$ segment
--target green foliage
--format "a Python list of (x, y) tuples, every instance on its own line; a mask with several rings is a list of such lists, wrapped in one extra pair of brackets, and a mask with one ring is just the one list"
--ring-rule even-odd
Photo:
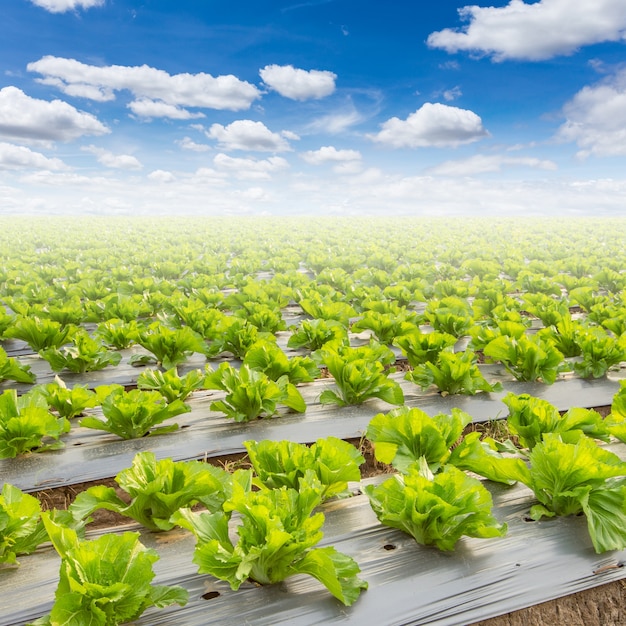
[(194, 352), (203, 353), (207, 350), (203, 338), (190, 328), (171, 329), (158, 322), (154, 322), (139, 333), (136, 342), (154, 355), (158, 363), (166, 369), (170, 369), (185, 361)]
[(424, 315), (429, 322), (436, 331), (443, 332), (458, 338), (467, 334), (473, 323), (472, 313), (467, 301), (460, 297), (451, 295), (440, 300), (434, 300), (430, 302), (426, 308)]
[(39, 386), (33, 389), (32, 392), (40, 393), (45, 400), (49, 408), (54, 409), (60, 416), (69, 420), (83, 413), (86, 408), (90, 408), (96, 406), (97, 402), (97, 398), (95, 393), (87, 388), (79, 385), (69, 388), (62, 379), (56, 376), (54, 382)]
[[(198, 537), (193, 561), (198, 565), (200, 573), (207, 573), (227, 582), (236, 591), (245, 580), (250, 579), (262, 584), (274, 584), (294, 575), (305, 574), (315, 577), (341, 602), (348, 606), (354, 603), (367, 584), (358, 578), (359, 568), (354, 560), (331, 546), (320, 548), (313, 547), (322, 539), (321, 529), (325, 518), (322, 512), (311, 513), (321, 503), (320, 488), (312, 471), (309, 471), (301, 482), (299, 491), (285, 487), (254, 492), (247, 491), (235, 485), (231, 499), (225, 502), (223, 512), (195, 514), (185, 508), (173, 516), (173, 521), (193, 532)], [(241, 523), (237, 527), (238, 542), (233, 543), (229, 535), (229, 518), (232, 511), (240, 513)]]
[(531, 507), (531, 518), (538, 519), (545, 516), (585, 514), (589, 532), (595, 551), (601, 553), (610, 550), (624, 550), (626, 546), (626, 464), (616, 455), (599, 447), (593, 440), (583, 437), (575, 443), (566, 443), (556, 434), (547, 434), (543, 441), (535, 446), (530, 454), (530, 464), (529, 479), (526, 483), (533, 491), (541, 504)]
[(20, 339), (26, 342), (35, 352), (39, 352), (43, 350), (57, 348), (71, 341), (77, 331), (77, 327), (71, 325), (63, 326), (59, 323), (49, 319), (32, 316), (26, 317), (22, 315), (18, 315), (14, 319), (11, 326), (5, 330), (4, 335), (7, 338), (11, 338)]
[(371, 398), (378, 398), (391, 404), (402, 404), (404, 398), (402, 390), (398, 383), (387, 376), (395, 370), (394, 368), (385, 369), (385, 365), (396, 361), (393, 352), (386, 347), (371, 341), (369, 345), (356, 348), (348, 347), (338, 347), (337, 351), (323, 348), (319, 352), (319, 358), (325, 364), (333, 378), (338, 392), (331, 390), (324, 390), (320, 397), (320, 403), (325, 404), (333, 403), (342, 406), (360, 404)]
[(358, 332), (365, 330), (371, 330), (373, 334), (380, 343), (387, 345), (391, 344), (396, 337), (406, 334), (414, 330), (417, 326), (414, 322), (415, 314), (411, 313), (405, 311), (401, 313), (383, 313), (372, 310), (363, 313), (362, 317), (352, 325), (352, 332)]
[(626, 360), (626, 337), (617, 339), (609, 335), (600, 326), (580, 333), (577, 340), (581, 351), (581, 360), (574, 363), (574, 371), (583, 378), (599, 378), (605, 375), (610, 368)]
[(234, 312), (235, 316), (240, 317), (246, 320), (251, 324), (257, 327), (259, 331), (273, 333), (286, 329), (286, 324), (282, 318), (280, 309), (270, 307), (266, 304), (255, 302), (246, 302), (242, 304), (242, 308), (238, 309)]
[(356, 310), (346, 302), (335, 300), (324, 300), (319, 296), (316, 298), (304, 298), (298, 301), (304, 312), (316, 319), (333, 320), (340, 322), (347, 330), (350, 323), (350, 318), (357, 316)]
[(355, 447), (346, 441), (332, 437), (317, 440), (310, 446), (288, 441), (245, 441), (244, 444), (260, 484), (268, 488), (290, 487), (297, 490), (307, 471), (313, 471), (320, 484), (322, 501), (347, 491), (347, 481), (359, 481), (361, 477), (359, 467), (365, 460)]
[(170, 520), (171, 515), (179, 509), (201, 503), (211, 512), (220, 510), (223, 503), (231, 495), (233, 480), (249, 488), (251, 479), (250, 472), (241, 470), (232, 474), (220, 468), (198, 461), (184, 461), (176, 462), (169, 458), (157, 460), (153, 452), (143, 452), (135, 455), (132, 466), (118, 473), (115, 480), (128, 497), (121, 499), (112, 486), (96, 485), (79, 494), (68, 510), (75, 519), (85, 519), (98, 509), (107, 509), (131, 518), (153, 531), (170, 530), (174, 525)]
[(481, 391), (485, 392), (500, 391), (503, 386), (499, 383), (492, 385), (485, 379), (477, 365), (475, 355), (470, 349), (456, 354), (451, 347), (440, 351), (436, 363), (428, 362), (417, 366), (404, 377), (425, 389), (434, 384), (444, 395), (451, 394), (462, 394), (473, 395)]
[(157, 391), (145, 391), (137, 389), (126, 391), (120, 385), (113, 385), (100, 389), (96, 388), (96, 392), (102, 397), (101, 406), (104, 419), (90, 415), (80, 420), (79, 426), (101, 430), (112, 433), (124, 439), (130, 439), (173, 431), (178, 428), (178, 424), (154, 427), (175, 416), (190, 411), (189, 407), (180, 400), (167, 403), (164, 397)]
[(505, 367), (517, 380), (526, 381), (541, 381), (547, 384), (553, 384), (559, 372), (563, 370), (562, 362), (564, 357), (552, 344), (535, 335), (529, 337), (525, 335), (516, 338), (503, 335), (493, 340), (483, 348), (485, 356), (502, 363)]
[(250, 347), (243, 359), (243, 364), (264, 373), (272, 380), (276, 381), (282, 376), (286, 375), (290, 382), (294, 384), (312, 381), (320, 375), (319, 368), (311, 357), (296, 356), (289, 358), (276, 343), (264, 340), (260, 340)]
[(291, 348), (306, 348), (312, 351), (318, 350), (325, 346), (327, 347), (341, 345), (348, 345), (348, 336), (347, 329), (342, 323), (335, 320), (313, 319), (311, 320), (304, 320), (296, 327), (292, 327), (292, 334), (289, 338), (287, 345)]
[(198, 369), (190, 371), (181, 377), (175, 367), (163, 372), (159, 370), (146, 370), (140, 373), (137, 379), (137, 388), (142, 390), (157, 391), (163, 396), (168, 403), (174, 402), (176, 400), (184, 401), (193, 391), (203, 387), (205, 376), (203, 372)]
[(43, 451), (63, 447), (62, 442), (58, 441), (59, 437), (70, 430), (70, 422), (63, 417), (56, 417), (49, 412), (46, 401), (38, 394), (26, 394), (18, 398), (16, 390), (10, 389), (4, 391), (0, 396), (0, 458), (12, 458), (29, 451)]
[(492, 497), (481, 482), (452, 466), (447, 466), (439, 473), (433, 476), (424, 461), (418, 466), (412, 466), (405, 475), (395, 475), (379, 485), (367, 485), (364, 490), (377, 517), (382, 524), (399, 529), (415, 538), (416, 542), (422, 545), (433, 545), (442, 550), (453, 550), (459, 539), (463, 536), (483, 538), (500, 537), (506, 534), (508, 525), (499, 523), (492, 513)]
[(385, 413), (380, 413), (373, 417), (367, 426), (366, 436), (374, 445), (375, 458), (380, 462), (393, 465), (396, 469), (402, 472), (408, 471), (409, 467), (423, 457), (432, 472), (437, 472), (449, 461), (452, 446), (461, 438), (464, 429), (471, 421), (471, 416), (459, 409), (453, 408), (450, 414), (439, 413), (432, 417), (420, 409), (402, 406)]
[(422, 333), (419, 329), (410, 333), (397, 337), (392, 343), (399, 347), (411, 365), (416, 367), (427, 362), (436, 362), (440, 352), (446, 348), (454, 345), (457, 341), (456, 337), (450, 334), (435, 331), (430, 333)]
[(218, 325), (218, 334), (214, 342), (207, 351), (207, 356), (216, 356), (224, 352), (231, 352), (236, 358), (243, 359), (250, 348), (259, 340), (264, 339), (271, 341), (275, 341), (275, 336), (270, 333), (265, 333), (258, 330), (258, 328), (244, 319), (231, 316), (225, 316)]
[(7, 483), (4, 483), (0, 495), (0, 564), (17, 564), (17, 556), (23, 554), (30, 554), (42, 543), (47, 540), (47, 535), (40, 518), (41, 510), (39, 502), (36, 498)]
[(227, 363), (223, 363), (214, 371), (208, 368), (204, 383), (204, 389), (219, 389), (227, 392), (225, 398), (211, 403), (211, 409), (222, 412), (237, 422), (245, 422), (261, 417), (272, 417), (276, 412), (279, 404), (285, 405), (294, 411), (301, 412), (306, 411), (306, 405), (300, 393), (285, 375), (274, 381), (261, 371), (252, 369), (245, 364), (238, 370)]
[(148, 608), (154, 606), (161, 608), (173, 604), (185, 605), (188, 599), (188, 592), (179, 586), (155, 586), (150, 583), (154, 577), (153, 565), (159, 558), (156, 551), (144, 547), (139, 540), (139, 533), (126, 532), (120, 535), (109, 533), (90, 541), (80, 540), (75, 531), (54, 522), (47, 513), (42, 513), (42, 519), (54, 547), (61, 557), (60, 578), (55, 595), (55, 602), (49, 615), (34, 622), (34, 626), (65, 624), (99, 626), (113, 626), (134, 621)]
[(113, 318), (100, 323), (96, 329), (94, 335), (106, 344), (111, 346), (118, 350), (125, 349), (136, 343), (138, 337), (140, 332), (140, 327), (135, 319), (128, 321)]
[(531, 449), (541, 442), (545, 433), (558, 433), (564, 441), (575, 443), (582, 435), (607, 441), (609, 437), (607, 426), (600, 414), (594, 410), (574, 407), (561, 415), (556, 407), (546, 400), (525, 394), (516, 395), (509, 392), (502, 400), (509, 410), (509, 414), (507, 418), (510, 432), (518, 437), (521, 446)]
[(21, 383), (29, 384), (35, 382), (36, 378), (34, 374), (30, 371), (30, 366), (26, 365), (21, 365), (16, 358), (9, 357), (4, 349), (0, 346), (0, 382), (4, 380), (12, 380)]
[(515, 321), (503, 320), (498, 320), (495, 326), (484, 324), (478, 324), (472, 327), (469, 332), (471, 338), (469, 346), (475, 350), (484, 350), (486, 345), (496, 338), (504, 335), (518, 339), (525, 333), (527, 327), (524, 323)]
[(104, 369), (105, 367), (118, 365), (121, 360), (121, 354), (107, 349), (98, 341), (89, 336), (85, 330), (80, 329), (74, 334), (72, 344), (59, 348), (49, 348), (41, 351), (39, 355), (48, 362), (55, 373), (66, 369), (74, 373), (82, 373)]
[(610, 434), (626, 444), (626, 381), (622, 380), (618, 391), (613, 398), (611, 409), (611, 413), (607, 416), (606, 421)]

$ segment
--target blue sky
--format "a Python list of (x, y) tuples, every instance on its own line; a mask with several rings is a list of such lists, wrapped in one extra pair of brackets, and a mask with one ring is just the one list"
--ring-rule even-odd
[(465, 215), (626, 216), (626, 3), (622, 0), (552, 0), (466, 3), (448, 0), (439, 3), (391, 0), (387, 3), (346, 0), (203, 2), (188, 0), (4, 0), (0, 54), (0, 214), (22, 213), (250, 215), (272, 214), (461, 216)]

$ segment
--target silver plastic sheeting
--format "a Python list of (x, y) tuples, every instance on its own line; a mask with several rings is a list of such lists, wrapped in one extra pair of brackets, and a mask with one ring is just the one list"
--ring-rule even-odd
[[(494, 539), (462, 538), (452, 553), (420, 546), (408, 535), (379, 524), (365, 495), (329, 502), (321, 508), (326, 514), (324, 545), (331, 545), (354, 558), (361, 565), (361, 575), (370, 585), (351, 608), (341, 605), (314, 578), (298, 576), (277, 585), (262, 587), (248, 582), (234, 593), (227, 584), (208, 575), (198, 575), (192, 561), (194, 542), (192, 535), (177, 528), (167, 533), (142, 532), (142, 543), (157, 550), (161, 558), (155, 565), (155, 584), (180, 584), (191, 592), (188, 606), (148, 610), (135, 624), (146, 626), (265, 625), (362, 624), (463, 626), (617, 580), (626, 576), (626, 551), (614, 551), (599, 555), (594, 552), (583, 515), (529, 523), (527, 513), (534, 500), (531, 490), (521, 485), (509, 487), (486, 482), (494, 498), (494, 515), (509, 526), (506, 537)], [(0, 570), (0, 626), (22, 625), (50, 610), (58, 578), (59, 557), (49, 548), (21, 558), (20, 569)], [(626, 445), (616, 444), (609, 447), (626, 459)]]
[[(391, 410), (393, 406), (375, 399), (356, 406), (338, 408), (334, 405), (320, 405), (318, 400), (322, 390), (334, 386), (330, 378), (299, 386), (307, 404), (307, 411), (303, 414), (288, 413), (276, 418), (258, 420), (248, 423), (238, 423), (209, 409), (211, 401), (223, 396), (222, 392), (197, 392), (188, 402), (193, 410), (172, 419), (182, 427), (177, 432), (126, 441), (102, 431), (76, 427), (63, 439), (67, 447), (61, 450), (29, 454), (13, 459), (0, 459), (0, 483), (8, 482), (27, 492), (111, 477), (130, 465), (137, 452), (152, 450), (159, 459), (168, 457), (178, 460), (201, 459), (244, 451), (243, 442), (250, 439), (289, 440), (302, 443), (312, 442), (322, 437), (357, 438), (362, 437), (372, 416)], [(454, 395), (443, 397), (439, 393), (419, 394), (416, 385), (401, 379), (401, 374), (395, 374), (404, 389), (406, 405), (418, 407), (430, 414), (448, 413), (456, 406), (470, 414), (476, 423), (506, 417), (508, 410), (500, 399), (509, 391), (517, 394), (526, 393), (546, 399), (561, 410), (576, 406), (589, 407), (610, 405), (620, 383), (613, 379), (584, 380), (572, 377), (560, 380), (549, 386), (540, 383), (504, 382), (505, 391), (491, 394), (479, 393), (474, 396)]]

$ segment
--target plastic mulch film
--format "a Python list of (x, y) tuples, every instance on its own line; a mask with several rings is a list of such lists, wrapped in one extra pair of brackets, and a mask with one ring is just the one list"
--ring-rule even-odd
[[(328, 502), (322, 508), (326, 515), (322, 545), (331, 545), (354, 558), (362, 568), (360, 576), (370, 584), (351, 608), (343, 606), (312, 578), (299, 575), (277, 585), (263, 587), (247, 582), (235, 593), (227, 584), (208, 575), (199, 575), (192, 561), (194, 541), (190, 534), (179, 529), (164, 533), (142, 532), (142, 543), (157, 550), (161, 558), (155, 565), (155, 584), (180, 584), (191, 592), (188, 606), (148, 610), (135, 624), (145, 626), (264, 625), (363, 624), (382, 623), (388, 626), (415, 624), (445, 626), (466, 625), (617, 580), (626, 576), (626, 551), (614, 551), (599, 555), (594, 552), (583, 515), (529, 522), (528, 509), (535, 502), (531, 491), (522, 485), (507, 487), (487, 482), (494, 499), (494, 515), (509, 526), (507, 536), (495, 539), (462, 538), (451, 553), (418, 545), (410, 536), (379, 524), (364, 495)], [(20, 568), (0, 570), (0, 626), (22, 625), (46, 612), (51, 607), (58, 578), (59, 557), (49, 548), (20, 558)], [(626, 446), (617, 443), (609, 447), (626, 459)]]
[[(245, 451), (242, 443), (247, 440), (284, 439), (302, 443), (312, 442), (322, 437), (333, 436), (344, 439), (359, 438), (363, 435), (371, 418), (378, 413), (391, 410), (393, 405), (374, 399), (360, 405), (339, 408), (334, 405), (320, 405), (317, 400), (322, 390), (332, 386), (332, 380), (326, 379), (299, 386), (307, 404), (307, 411), (303, 414), (288, 413), (276, 418), (255, 420), (249, 423), (237, 423), (221, 414), (210, 410), (210, 403), (224, 393), (197, 392), (189, 402), (192, 411), (172, 419), (181, 426), (178, 431), (153, 437), (125, 440), (102, 431), (76, 427), (64, 438), (65, 449), (31, 454), (12, 459), (0, 459), (0, 484), (7, 482), (25, 491), (33, 491), (110, 477), (130, 466), (136, 453), (150, 449), (159, 458), (169, 457), (178, 460), (202, 459)], [(476, 423), (506, 417), (508, 410), (500, 399), (509, 391), (517, 394), (528, 393), (545, 399), (561, 410), (576, 406), (589, 408), (610, 405), (619, 385), (618, 381), (607, 378), (592, 380), (566, 378), (548, 386), (538, 383), (505, 382), (505, 392), (487, 394), (442, 396), (436, 393), (417, 394), (415, 384), (401, 380), (401, 374), (395, 374), (405, 390), (405, 403), (409, 406), (416, 406), (430, 414), (449, 413), (454, 406), (470, 414)]]

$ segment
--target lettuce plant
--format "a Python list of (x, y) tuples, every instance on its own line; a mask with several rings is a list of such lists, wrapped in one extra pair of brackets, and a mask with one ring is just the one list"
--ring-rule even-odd
[(102, 340), (105, 344), (113, 347), (117, 350), (125, 349), (136, 343), (140, 330), (140, 328), (136, 320), (125, 321), (125, 320), (113, 318), (99, 323), (94, 333), (96, 337)]
[(265, 332), (274, 333), (286, 329), (286, 324), (282, 317), (280, 309), (271, 307), (262, 303), (250, 301), (243, 303), (242, 308), (236, 310), (233, 314), (238, 317), (245, 319), (250, 323), (257, 327), (260, 331)]
[(62, 326), (59, 322), (48, 319), (35, 316), (25, 316), (19, 315), (14, 318), (11, 326), (4, 332), (4, 337), (9, 338), (21, 339), (26, 342), (36, 353), (46, 349), (52, 349), (57, 348), (71, 341), (74, 335), (77, 331), (77, 327), (73, 325)]
[(75, 519), (85, 519), (97, 509), (107, 509), (131, 518), (153, 531), (170, 530), (174, 525), (170, 520), (171, 515), (180, 508), (202, 504), (211, 512), (221, 509), (222, 504), (231, 495), (233, 480), (248, 488), (251, 480), (250, 471), (241, 470), (232, 474), (220, 468), (198, 461), (184, 461), (176, 462), (169, 458), (157, 460), (153, 452), (143, 452), (135, 455), (132, 466), (118, 473), (115, 479), (120, 488), (128, 495), (125, 499), (120, 498), (114, 488), (101, 485), (93, 486), (79, 494), (68, 509)]
[(205, 376), (202, 371), (198, 369), (192, 370), (182, 376), (179, 375), (175, 367), (164, 372), (157, 370), (146, 370), (140, 373), (137, 380), (137, 388), (142, 390), (157, 391), (165, 398), (168, 403), (178, 400), (184, 401), (193, 391), (203, 387)]
[(451, 347), (441, 351), (435, 363), (429, 362), (419, 365), (405, 375), (405, 378), (417, 384), (424, 390), (434, 384), (444, 395), (451, 394), (462, 394), (473, 395), (481, 391), (485, 392), (500, 391), (502, 387), (501, 383), (490, 384), (483, 376), (476, 362), (476, 356), (471, 350), (455, 353)]
[(13, 388), (5, 391), (0, 395), (0, 458), (12, 458), (29, 451), (44, 451), (63, 447), (63, 443), (59, 441), (59, 437), (70, 430), (70, 422), (63, 417), (57, 417), (50, 413), (46, 401), (38, 394), (26, 394), (18, 398), (17, 391)]
[(525, 394), (516, 395), (509, 392), (502, 400), (509, 410), (507, 419), (510, 432), (518, 437), (520, 446), (531, 449), (541, 442), (545, 433), (559, 433), (564, 441), (575, 442), (582, 436), (587, 436), (605, 441), (609, 441), (609, 433), (607, 425), (599, 413), (591, 409), (573, 407), (561, 415), (557, 408), (546, 400)]
[(297, 327), (291, 327), (292, 335), (289, 337), (287, 345), (291, 348), (305, 348), (311, 351), (316, 351), (329, 344), (327, 347), (339, 345), (349, 345), (347, 329), (341, 322), (336, 320), (314, 319), (308, 320), (304, 319)]
[(40, 502), (34, 497), (5, 482), (0, 495), (0, 564), (17, 564), (17, 556), (23, 554), (30, 554), (42, 543), (47, 540), (47, 535), (40, 518), (41, 514)]
[(578, 337), (578, 343), (581, 353), (581, 360), (574, 363), (574, 371), (583, 378), (599, 378), (605, 375), (610, 368), (626, 360), (626, 337), (616, 338), (610, 335), (599, 326), (580, 333)]
[(492, 514), (492, 496), (479, 480), (452, 466), (447, 466), (434, 476), (423, 459), (419, 466), (413, 465), (406, 474), (395, 475), (379, 485), (366, 485), (364, 490), (377, 517), (382, 524), (399, 529), (415, 538), (417, 543), (428, 546), (433, 545), (442, 550), (452, 550), (462, 536), (482, 538), (500, 537), (506, 534), (507, 525), (499, 522)]
[(43, 626), (61, 624), (83, 624), (93, 626), (113, 626), (134, 621), (141, 616), (146, 609), (153, 606), (160, 608), (173, 604), (185, 605), (188, 600), (188, 592), (180, 586), (158, 586), (150, 584), (154, 577), (153, 565), (159, 558), (157, 552), (144, 546), (139, 542), (139, 533), (131, 532), (120, 534), (109, 533), (90, 541), (79, 539), (75, 531), (54, 522), (47, 513), (42, 513), (42, 519), (54, 547), (61, 557), (60, 578), (55, 594), (55, 602), (49, 614), (33, 622), (33, 626)]
[(121, 360), (121, 353), (109, 350), (97, 340), (90, 337), (85, 329), (79, 329), (73, 336), (72, 344), (59, 348), (49, 348), (41, 351), (40, 356), (48, 362), (55, 373), (66, 369), (74, 373), (82, 373), (101, 370), (110, 365), (113, 366), (118, 365)]
[(424, 458), (432, 472), (438, 472), (449, 460), (452, 446), (461, 438), (464, 429), (472, 420), (471, 416), (458, 408), (453, 408), (450, 414), (440, 413), (431, 417), (421, 409), (402, 406), (385, 413), (379, 413), (370, 420), (366, 433), (367, 438), (373, 443), (375, 458), (380, 462), (393, 465), (397, 470), (404, 472), (420, 458)]
[(412, 332), (397, 337), (392, 343), (399, 347), (411, 365), (415, 367), (427, 362), (435, 362), (440, 352), (445, 348), (453, 346), (458, 340), (452, 335), (435, 331), (430, 333), (422, 333), (418, 328)]
[(30, 371), (30, 366), (26, 365), (21, 365), (17, 359), (12, 357), (8, 357), (6, 352), (0, 345), (0, 382), (4, 380), (12, 380), (16, 382), (28, 384), (35, 382), (36, 378), (34, 374)]
[(225, 316), (218, 325), (218, 335), (207, 351), (206, 355), (212, 357), (225, 352), (231, 352), (236, 358), (243, 359), (250, 348), (260, 339), (275, 340), (275, 336), (270, 333), (264, 333), (258, 330), (258, 328), (244, 319), (231, 316)]
[[(207, 573), (227, 582), (236, 591), (245, 580), (250, 579), (261, 584), (275, 584), (297, 574), (311, 575), (324, 585), (343, 604), (349, 606), (357, 600), (362, 589), (367, 589), (367, 583), (358, 578), (360, 569), (353, 559), (330, 546), (319, 548), (314, 547), (322, 538), (321, 528), (325, 520), (323, 512), (312, 513), (321, 501), (320, 488), (310, 470), (301, 482), (299, 490), (283, 487), (252, 492), (235, 485), (232, 497), (224, 503), (223, 512), (194, 514), (188, 509), (181, 510), (171, 518), (177, 524), (193, 532), (197, 539), (193, 560), (199, 567), (199, 573)], [(239, 513), (241, 521), (236, 530), (238, 538), (234, 544), (229, 535), (229, 520), (233, 510)]]
[(101, 406), (104, 419), (93, 416), (88, 416), (81, 419), (79, 423), (81, 427), (91, 428), (106, 431), (125, 439), (139, 438), (148, 435), (160, 434), (173, 431), (178, 428), (178, 424), (156, 427), (161, 423), (182, 413), (188, 412), (190, 408), (179, 399), (167, 404), (164, 397), (157, 391), (145, 391), (137, 389), (125, 391), (123, 387), (118, 385), (113, 385), (101, 389), (95, 388), (101, 399)]
[(622, 380), (618, 391), (613, 398), (611, 408), (611, 412), (606, 419), (606, 423), (610, 434), (626, 444), (626, 381)]
[(585, 513), (590, 537), (597, 553), (613, 550), (624, 550), (626, 546), (626, 464), (616, 455), (600, 447), (591, 439), (584, 437), (573, 443), (566, 443), (556, 434), (546, 434), (542, 442), (537, 444), (529, 454), (530, 468), (525, 482), (533, 491), (540, 503), (531, 507), (531, 517), (537, 520), (544, 516), (574, 515)]
[(48, 404), (48, 407), (54, 410), (61, 416), (67, 419), (71, 419), (82, 414), (85, 409), (96, 406), (98, 401), (95, 393), (86, 387), (78, 385), (72, 388), (68, 388), (64, 381), (55, 375), (55, 381), (47, 384), (36, 387), (31, 391), (41, 394)]
[(251, 346), (244, 357), (243, 364), (263, 372), (271, 379), (275, 381), (285, 374), (291, 383), (295, 384), (312, 381), (319, 376), (320, 370), (311, 357), (296, 356), (289, 358), (275, 342), (260, 340)]
[(467, 334), (473, 323), (472, 313), (467, 301), (462, 298), (454, 296), (448, 296), (439, 301), (434, 300), (429, 303), (424, 314), (426, 318), (435, 330), (451, 335), (457, 338)]
[(268, 488), (290, 487), (297, 490), (307, 471), (312, 470), (320, 482), (322, 501), (345, 492), (349, 481), (359, 481), (361, 477), (359, 467), (365, 460), (355, 447), (346, 441), (332, 437), (317, 440), (310, 446), (289, 441), (278, 441), (264, 440), (260, 442), (246, 440), (244, 443), (258, 480), (254, 481)]
[(207, 366), (207, 372), (204, 383), (204, 389), (219, 389), (227, 392), (225, 398), (211, 403), (211, 409), (222, 412), (237, 422), (244, 422), (261, 417), (272, 417), (276, 412), (279, 404), (285, 405), (293, 411), (302, 412), (306, 410), (305, 402), (297, 388), (289, 380), (286, 374), (275, 381), (271, 380), (264, 372), (252, 369), (245, 364), (238, 370), (227, 363), (221, 363), (217, 370), (210, 370)]
[(298, 303), (307, 314), (316, 319), (333, 320), (337, 321), (342, 324), (347, 329), (350, 323), (350, 318), (357, 316), (356, 310), (349, 304), (343, 301), (330, 299), (324, 300), (319, 296), (316, 298), (302, 298)]
[(319, 357), (328, 369), (329, 373), (333, 376), (337, 391), (328, 389), (322, 392), (320, 399), (321, 404), (336, 404), (340, 406), (355, 405), (360, 404), (371, 398), (378, 398), (391, 404), (402, 404), (404, 400), (403, 392), (398, 383), (387, 376), (395, 370), (394, 368), (385, 369), (385, 365), (395, 361), (395, 355), (386, 347), (371, 341), (369, 345), (356, 348), (348, 347), (340, 347), (337, 351), (323, 348), (319, 352)]
[(194, 352), (205, 353), (206, 346), (201, 336), (187, 326), (179, 329), (171, 329), (158, 322), (154, 322), (145, 329), (139, 332), (136, 342), (154, 355), (158, 363), (166, 369), (170, 369), (185, 361)]
[(403, 312), (399, 314), (395, 313), (383, 313), (370, 310), (363, 313), (362, 317), (352, 325), (352, 332), (358, 332), (365, 330), (371, 330), (376, 339), (382, 344), (390, 345), (396, 337), (412, 331), (417, 327), (413, 321), (415, 317), (414, 313)]
[(525, 381), (541, 381), (548, 385), (554, 383), (559, 372), (564, 370), (563, 355), (552, 344), (536, 335), (529, 337), (525, 335), (518, 338), (503, 335), (493, 340), (483, 348), (485, 356), (502, 363), (507, 370), (518, 380)]

